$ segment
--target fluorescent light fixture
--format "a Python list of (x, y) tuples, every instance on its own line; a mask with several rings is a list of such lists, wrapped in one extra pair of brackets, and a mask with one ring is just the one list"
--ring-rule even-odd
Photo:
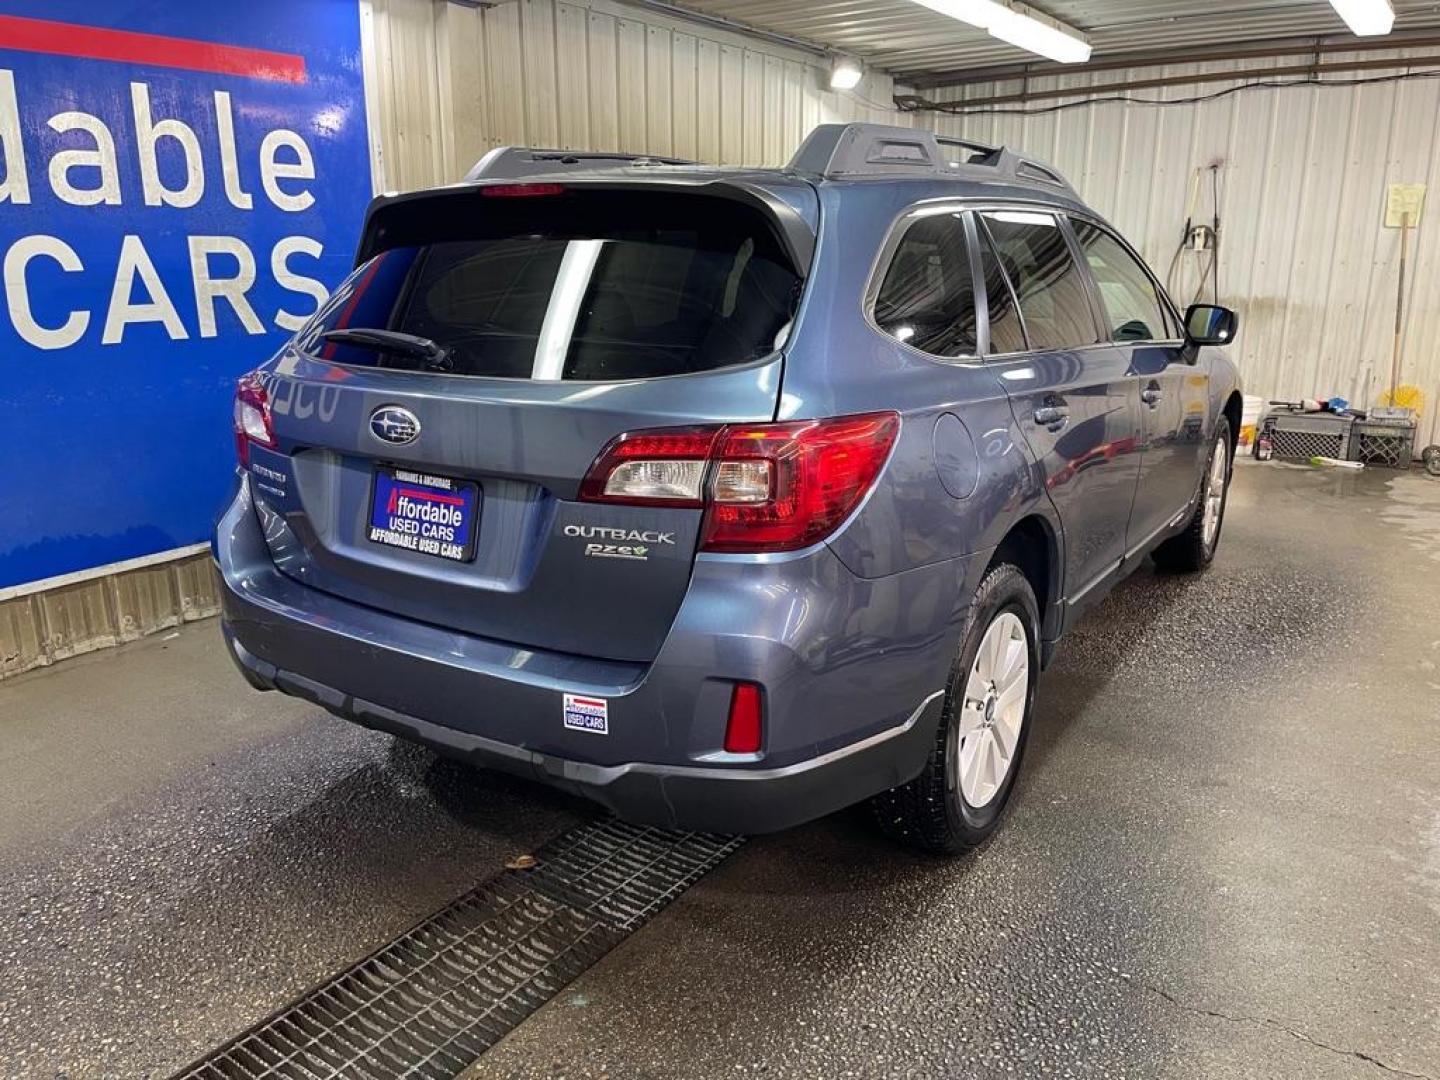
[[(1022, 4), (999, 2), (995, 0), (913, 0), (918, 4), (944, 15), (986, 30), (991, 36), (1022, 49), (1061, 63), (1082, 63), (1088, 61), (1092, 52), (1090, 44), (1073, 29)], [(1365, 0), (1343, 0), (1349, 4), (1361, 5)], [(1342, 0), (1333, 0), (1338, 6)]]
[(829, 84), (832, 89), (841, 90), (850, 90), (855, 88), (861, 81), (863, 74), (860, 64), (852, 58), (840, 56), (834, 60), (831, 67)]
[(1358, 36), (1382, 36), (1391, 33), (1394, 21), (1394, 13), (1388, 0), (1330, 0), (1333, 7), (1353, 33)]

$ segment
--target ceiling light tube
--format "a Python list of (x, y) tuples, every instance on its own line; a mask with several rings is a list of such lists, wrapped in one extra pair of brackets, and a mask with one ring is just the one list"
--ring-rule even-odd
[(1382, 36), (1390, 33), (1394, 23), (1394, 12), (1387, 0), (1330, 0), (1332, 6), (1353, 33), (1358, 36)]
[[(918, 4), (944, 15), (986, 30), (992, 37), (1059, 63), (1082, 63), (1089, 60), (1092, 50), (1090, 44), (1074, 30), (1057, 20), (1050, 19), (1021, 4), (1011, 4), (988, 0), (913, 0)], [(1363, 0), (1343, 0), (1350, 3), (1359, 3)]]

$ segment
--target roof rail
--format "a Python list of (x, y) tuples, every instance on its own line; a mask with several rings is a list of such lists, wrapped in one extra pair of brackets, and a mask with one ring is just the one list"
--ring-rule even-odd
[[(1060, 173), (1044, 163), (1017, 155), (1008, 149), (957, 137), (941, 136), (922, 130), (889, 125), (858, 123), (819, 125), (812, 130), (789, 163), (790, 170), (830, 178), (932, 174), (973, 179), (1007, 179), (1022, 183), (1041, 183), (1074, 194), (1073, 189)], [(947, 159), (941, 147), (954, 147), (971, 152), (962, 161)]]
[(683, 159), (650, 155), (501, 146), (488, 151), (463, 177), (468, 181), (480, 179), (518, 179), (538, 175), (631, 166), (662, 165), (688, 165), (696, 163)]

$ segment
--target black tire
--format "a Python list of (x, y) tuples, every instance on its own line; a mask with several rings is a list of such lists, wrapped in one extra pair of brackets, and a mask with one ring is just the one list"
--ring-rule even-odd
[[(1040, 620), (1035, 596), (1025, 575), (1014, 565), (1003, 563), (990, 567), (972, 598), (957, 658), (949, 677), (935, 743), (923, 771), (915, 780), (874, 797), (871, 805), (881, 828), (893, 838), (909, 846), (940, 855), (958, 855), (978, 845), (994, 831), (1007, 804), (1021, 764), (1029, 730), (1039, 665), (1038, 640)], [(1007, 774), (996, 793), (983, 808), (972, 807), (965, 799), (952, 764), (958, 760), (959, 715), (969, 675), (986, 632), (997, 617), (1009, 611), (1017, 616), (1024, 628), (1028, 650), (1028, 679), (1021, 725)]]
[[(1191, 573), (1204, 570), (1212, 562), (1223, 531), (1224, 518), (1233, 466), (1233, 450), (1228, 419), (1222, 416), (1218, 421), (1200, 480), (1200, 486), (1193, 515), (1183, 531), (1156, 547), (1152, 556), (1158, 567), (1168, 572)], [(1222, 493), (1219, 511), (1220, 516), (1213, 539), (1207, 544), (1204, 537), (1205, 495), (1207, 482), (1217, 453), (1225, 454), (1224, 489)]]

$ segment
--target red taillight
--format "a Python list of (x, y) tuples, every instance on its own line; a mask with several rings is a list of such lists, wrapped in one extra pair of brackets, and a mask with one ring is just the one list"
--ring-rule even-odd
[(582, 483), (580, 495), (584, 500), (633, 504), (706, 507), (700, 550), (731, 553), (788, 551), (806, 547), (828, 536), (850, 513), (873, 484), (888, 455), (900, 425), (897, 414), (887, 412), (809, 421), (644, 431), (620, 436), (604, 449)]
[(249, 466), (249, 443), (255, 442), (273, 450), (276, 444), (268, 395), (258, 378), (253, 374), (247, 374), (238, 381), (233, 406), (233, 423), (237, 456), (241, 465)]
[(483, 186), (479, 189), (482, 196), (489, 197), (534, 197), (553, 196), (563, 194), (565, 189), (562, 185), (550, 183), (495, 184)]
[(769, 463), (770, 496), (764, 500), (715, 498), (709, 507), (701, 539), (701, 550), (732, 552), (781, 551), (803, 548), (826, 537), (848, 516), (872, 485), (888, 455), (899, 426), (898, 416), (890, 412), (807, 422), (730, 427), (717, 454), (717, 481), (726, 470)]
[(762, 747), (763, 715), (763, 701), (761, 688), (754, 683), (740, 682), (733, 687), (723, 746), (727, 753), (759, 753)]

